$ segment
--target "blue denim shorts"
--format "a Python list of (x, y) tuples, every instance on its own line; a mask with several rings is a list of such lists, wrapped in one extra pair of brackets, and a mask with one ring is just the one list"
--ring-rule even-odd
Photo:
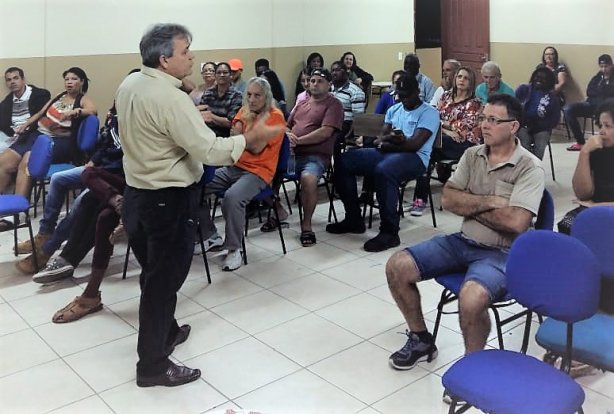
[(465, 272), (465, 281), (471, 280), (480, 284), (489, 292), (492, 301), (502, 298), (506, 292), (506, 285), (505, 272), (508, 253), (502, 250), (482, 245), (466, 238), (460, 233), (449, 234), (451, 235), (437, 236), (431, 239), (405, 249), (413, 258), (420, 272), (421, 279), (425, 280), (448, 274)]
[(296, 157), (296, 162), (295, 167), (296, 173), (301, 175), (306, 173), (312, 175), (316, 177), (318, 181), (323, 176), (325, 169), (324, 163), (320, 157), (316, 155), (302, 155)]

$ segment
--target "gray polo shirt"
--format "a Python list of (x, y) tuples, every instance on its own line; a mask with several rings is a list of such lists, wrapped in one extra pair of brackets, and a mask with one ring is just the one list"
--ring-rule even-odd
[[(539, 159), (522, 147), (516, 138), (516, 148), (509, 160), (496, 165), (489, 165), (487, 155), (487, 145), (479, 145), (466, 150), (450, 180), (457, 187), (474, 195), (496, 195), (509, 199), (509, 206), (522, 207), (537, 216), (544, 188), (545, 174)], [(508, 249), (513, 241), (513, 235), (499, 232), (490, 228), (470, 217), (465, 217), (462, 224), (461, 231), (468, 238), (485, 245), (499, 248)]]

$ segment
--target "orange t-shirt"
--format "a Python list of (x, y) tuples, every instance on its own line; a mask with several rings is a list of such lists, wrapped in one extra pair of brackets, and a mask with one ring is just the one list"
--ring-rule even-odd
[[(271, 183), (275, 174), (278, 162), (279, 154), (281, 146), (284, 136), (284, 131), (269, 141), (264, 150), (258, 154), (253, 154), (245, 150), (235, 165), (236, 166), (252, 173), (260, 177), (267, 183)], [(272, 108), (269, 113), (269, 118), (265, 121), (266, 125), (281, 125), (286, 126), (283, 114), (278, 108)], [(232, 121), (233, 127), (237, 122), (241, 121), (243, 111), (241, 109)], [(242, 122), (243, 128), (242, 132), (246, 132), (245, 126)]]

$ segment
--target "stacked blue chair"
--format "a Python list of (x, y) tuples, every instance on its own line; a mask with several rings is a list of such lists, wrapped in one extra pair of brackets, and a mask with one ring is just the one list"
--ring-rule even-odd
[[(520, 318), (525, 317), (525, 328), (521, 352), (525, 353), (527, 351), (530, 329), (530, 315), (528, 311), (524, 310), (502, 320), (497, 309), (510, 306), (517, 303), (508, 292), (505, 296), (490, 306), (494, 316), (499, 348), (504, 350), (503, 334), (502, 327)], [(438, 311), (433, 332), (433, 338), (436, 339), (441, 319), (442, 314), (457, 313), (457, 311), (449, 312), (444, 312), (444, 306), (457, 300), (465, 277), (465, 273), (455, 273), (438, 277), (435, 280), (444, 287), (440, 300), (437, 307)], [(552, 231), (554, 224), (554, 203), (552, 197), (548, 191), (544, 190), (535, 225), (535, 229)]]
[[(510, 351), (492, 349), (469, 354), (453, 364), (442, 378), (442, 383), (453, 399), (449, 413), (454, 413), (458, 402), (463, 399), (466, 403), (458, 412), (462, 412), (472, 406), (489, 413), (506, 414), (534, 413), (547, 414), (562, 414), (581, 413), (585, 396), (581, 387), (564, 372), (533, 357)], [(517, 301), (531, 311), (560, 321), (567, 326), (567, 342), (571, 343), (575, 324), (592, 316), (597, 311), (600, 279), (597, 259), (583, 243), (569, 236), (548, 231), (537, 231), (522, 234), (512, 246), (507, 266), (508, 291)], [(570, 353), (563, 357), (568, 361), (572, 358)]]
[[(13, 216), (15, 225), (14, 228), (14, 249), (16, 257), (17, 255), (17, 228), (28, 227), (31, 244), (35, 250), (35, 246), (29, 211), (31, 206), (27, 198), (20, 195), (0, 195), (0, 217)], [(53, 142), (51, 138), (45, 135), (39, 135), (32, 147), (28, 163), (28, 171), (33, 180), (39, 180), (45, 177), (51, 163), (53, 147)], [(25, 214), (25, 223), (21, 225), (18, 224), (20, 212)], [(37, 254), (33, 250), (34, 266), (38, 270)]]
[[(598, 259), (600, 274), (604, 283), (614, 283), (614, 206), (596, 206), (583, 211), (577, 216), (572, 228), (572, 235), (586, 245)], [(614, 315), (599, 312), (593, 316), (574, 325), (573, 352), (573, 359), (606, 371), (614, 372)], [(556, 356), (562, 356), (567, 352), (566, 327), (564, 323), (553, 319), (546, 319), (539, 329), (536, 336), (537, 343)], [(607, 305), (606, 301), (613, 302), (614, 297), (606, 297), (602, 292), (602, 304)]]

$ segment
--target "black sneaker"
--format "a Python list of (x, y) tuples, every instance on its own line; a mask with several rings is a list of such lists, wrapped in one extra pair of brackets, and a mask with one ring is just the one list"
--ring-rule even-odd
[(341, 234), (347, 233), (362, 234), (367, 230), (363, 221), (349, 221), (347, 218), (337, 223), (328, 224), (326, 227), (326, 232), (334, 234)]
[(392, 354), (389, 359), (389, 364), (394, 368), (400, 370), (407, 370), (411, 369), (419, 362), (430, 362), (437, 357), (437, 348), (434, 343), (422, 342), (416, 334), (406, 330), (405, 334), (409, 337), (405, 345), (398, 351)]
[(384, 251), (390, 248), (396, 247), (400, 245), (400, 239), (398, 234), (392, 234), (388, 233), (380, 232), (377, 236), (365, 242), (364, 246), (364, 250), (368, 252), (377, 252)]

